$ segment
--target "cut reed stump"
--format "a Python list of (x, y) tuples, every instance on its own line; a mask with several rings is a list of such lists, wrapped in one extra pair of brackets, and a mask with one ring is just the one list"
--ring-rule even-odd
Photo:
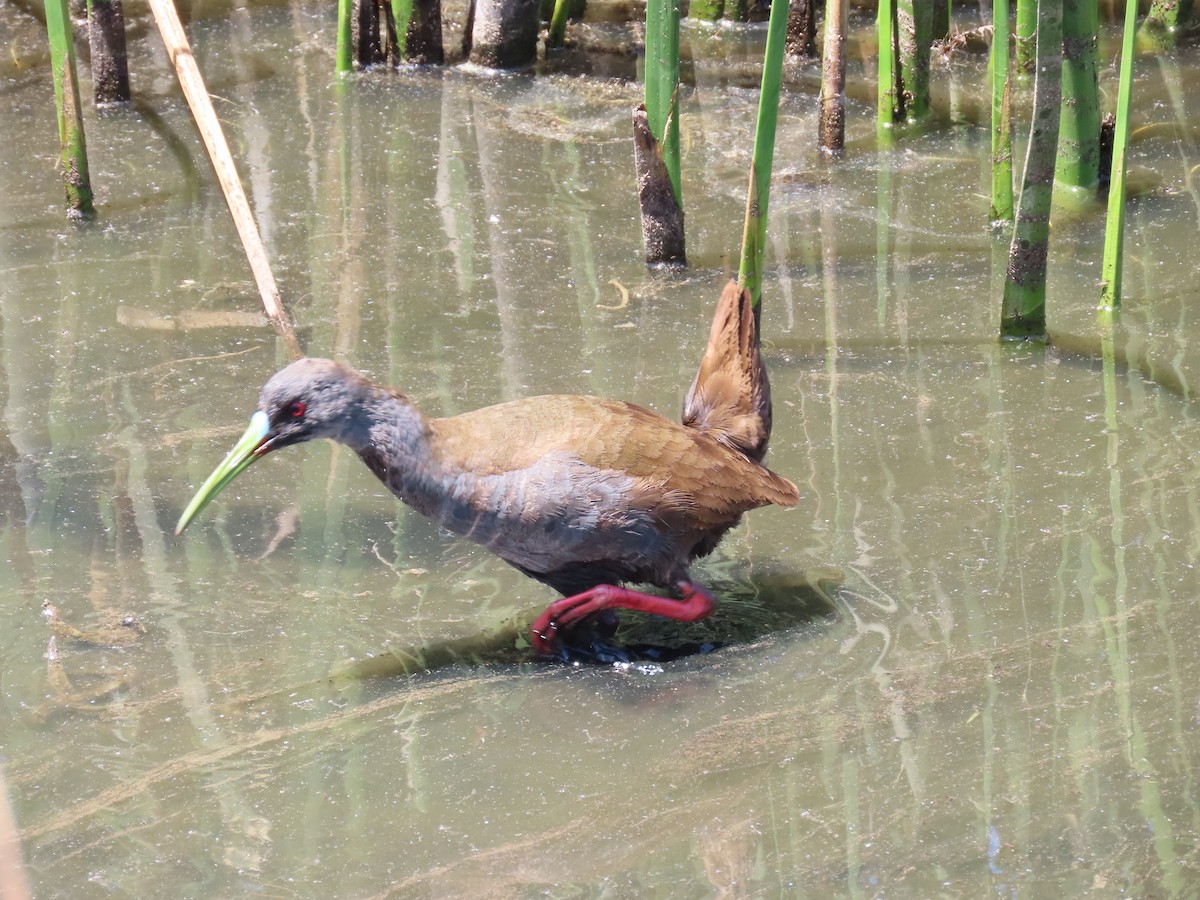
[(101, 107), (128, 102), (131, 98), (122, 0), (88, 0), (89, 41), (93, 82), (93, 96), (95, 105)]
[(354, 0), (352, 35), (355, 63), (364, 68), (384, 62), (386, 58), (381, 37), (380, 22), (380, 10), (378, 0)]
[(829, 0), (826, 7), (821, 89), (819, 101), (818, 138), (820, 150), (828, 154), (840, 154), (844, 147), (845, 121), (845, 45), (847, 26), (847, 15), (846, 0)]
[[(410, 12), (403, 40), (403, 48), (400, 56), (403, 61), (420, 65), (442, 65), (445, 59), (442, 37), (442, 15), (441, 0), (398, 0), (392, 4), (394, 10), (403, 2), (410, 3)], [(398, 18), (395, 26), (399, 29), (400, 23)]]
[(469, 61), (480, 66), (497, 69), (514, 69), (527, 67), (536, 60), (540, 5), (538, 0), (473, 0), (470, 13), (470, 38)]
[(646, 261), (648, 265), (686, 266), (683, 211), (676, 197), (672, 182), (657, 142), (649, 127), (646, 109), (644, 103), (634, 111), (633, 120), (636, 174)]
[(816, 0), (792, 0), (789, 7), (789, 17), (787, 22), (786, 49), (788, 57), (799, 59), (814, 59), (816, 55), (816, 26), (818, 10)]

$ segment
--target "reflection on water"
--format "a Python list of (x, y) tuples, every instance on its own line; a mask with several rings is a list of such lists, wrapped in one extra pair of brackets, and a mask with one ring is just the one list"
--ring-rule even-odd
[[(645, 668), (569, 667), (475, 659), (410, 677), (338, 680), (332, 675), (386, 653), (472, 640), (547, 602), (549, 591), (401, 508), (350, 454), (322, 445), (268, 458), (230, 488), (182, 541), (169, 534), (182, 505), (243, 427), (261, 383), (288, 355), (258, 315), (252, 281), (159, 51), (146, 39), (133, 50), (135, 87), (157, 119), (131, 113), (88, 123), (100, 222), (80, 229), (62, 221), (43, 69), (2, 69), (0, 120), (8, 152), (0, 172), (0, 536), (7, 552), (0, 617), (0, 758), (36, 896), (706, 895), (1193, 893), (1197, 880), (1197, 560), (1200, 556), (1195, 287), (1184, 264), (1195, 238), (1190, 149), (1146, 132), (1133, 161), (1160, 185), (1131, 210), (1126, 310), (1110, 335), (1094, 318), (1100, 224), (1086, 213), (1056, 231), (1050, 307), (1057, 348), (998, 348), (995, 272), (983, 219), (987, 132), (971, 119), (983, 60), (956, 60), (946, 128), (873, 156), (868, 89), (860, 71), (846, 164), (822, 167), (811, 148), (816, 104), (802, 72), (785, 104), (764, 323), (777, 412), (770, 464), (802, 486), (800, 507), (756, 511), (697, 574), (714, 584), (756, 585), (842, 569), (831, 607), (717, 652)], [(705, 60), (723, 38), (693, 34), (697, 84), (685, 100), (690, 273), (665, 279), (643, 271), (627, 124), (635, 87), (555, 75), (485, 80), (453, 70), (366, 74), (343, 92), (332, 83), (328, 10), (298, 3), (192, 28), (202, 69), (229, 71), (218, 101), (308, 351), (346, 359), (440, 415), (535, 392), (597, 392), (675, 412), (704, 346), (709, 313), (738, 240), (755, 97), (733, 68)], [(1145, 81), (1143, 114), (1194, 124), (1196, 73), (1167, 60)]]

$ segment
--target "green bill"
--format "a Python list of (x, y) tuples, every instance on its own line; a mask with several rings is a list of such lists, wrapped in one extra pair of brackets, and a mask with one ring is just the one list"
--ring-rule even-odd
[(260, 455), (259, 451), (269, 435), (270, 427), (266, 413), (258, 410), (252, 417), (248, 428), (231, 451), (203, 484), (182, 514), (175, 528), (175, 534), (179, 536), (190, 523), (222, 490)]

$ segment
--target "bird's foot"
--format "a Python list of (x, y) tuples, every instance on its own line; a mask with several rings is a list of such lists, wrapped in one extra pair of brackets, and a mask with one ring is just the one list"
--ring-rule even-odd
[(601, 584), (581, 593), (552, 602), (531, 626), (531, 638), (534, 651), (542, 656), (555, 657), (558, 632), (572, 628), (583, 620), (602, 611), (617, 608), (630, 609), (689, 623), (708, 616), (715, 607), (715, 600), (705, 589), (690, 581), (681, 580), (675, 586), (680, 595), (679, 599), (658, 596), (610, 584)]

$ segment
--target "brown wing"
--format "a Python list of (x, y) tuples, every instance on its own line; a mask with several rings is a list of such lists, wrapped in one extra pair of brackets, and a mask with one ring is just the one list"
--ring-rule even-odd
[(618, 471), (633, 478), (630, 506), (660, 511), (664, 521), (686, 519), (690, 528), (720, 527), (750, 509), (769, 504), (792, 505), (799, 499), (796, 485), (703, 433), (671, 421), (636, 405), (593, 397), (553, 395), (525, 399), (488, 407), (461, 416), (430, 421), (431, 438), (437, 458), (452, 466), (484, 476), (527, 468), (550, 453), (567, 452), (594, 469)]

